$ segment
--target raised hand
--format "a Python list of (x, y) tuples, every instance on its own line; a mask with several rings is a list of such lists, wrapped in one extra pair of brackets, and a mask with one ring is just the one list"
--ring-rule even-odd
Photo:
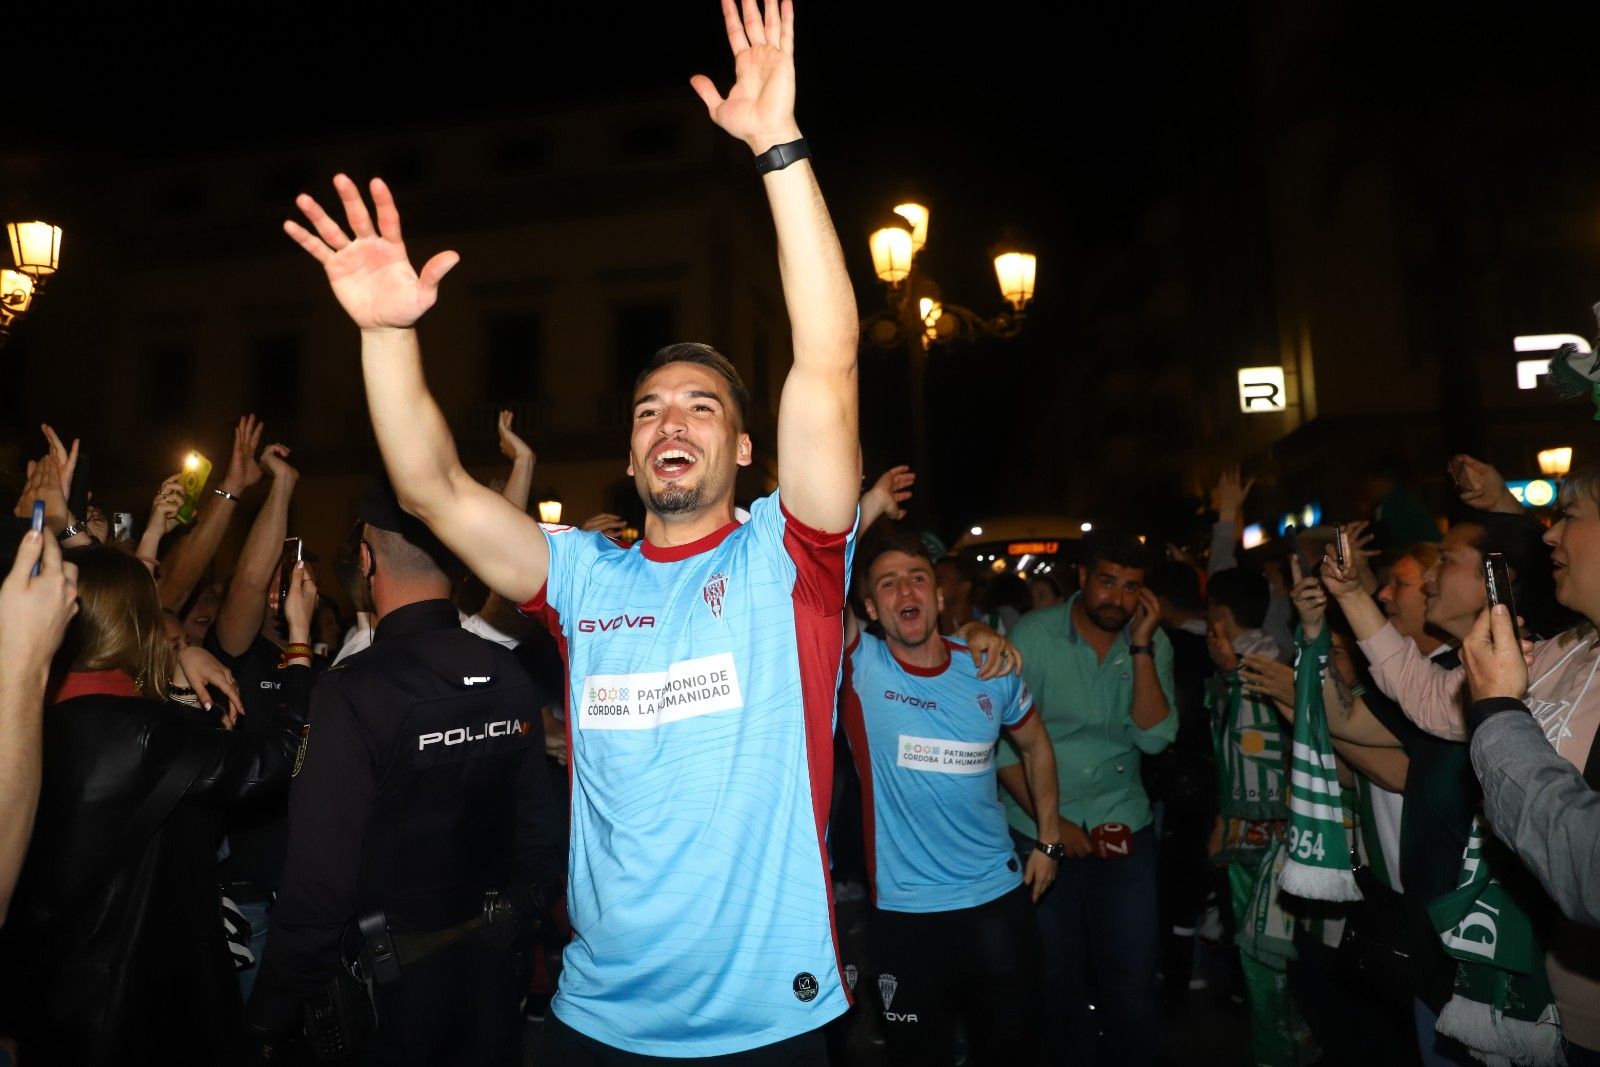
[(298, 479), (299, 471), (287, 462), (291, 450), (283, 444), (273, 443), (262, 450), (260, 461), (262, 466), (269, 472), (275, 481), (287, 479), (292, 482)]
[(162, 483), (153, 500), (146, 530), (153, 527), (158, 529), (163, 536), (177, 526), (177, 512), (183, 501), (185, 495), (181, 482), (183, 473), (179, 472), (172, 475)]
[(537, 462), (537, 457), (531, 448), (513, 429), (513, 411), (503, 410), (499, 412), (497, 429), (500, 451), (508, 459), (515, 463), (521, 460), (532, 464)]
[(99, 506), (91, 502), (86, 501), (84, 522), (88, 533), (93, 540), (101, 544), (105, 544), (109, 541), (110, 527), (107, 517)]
[(37, 461), (30, 461), (26, 470), (26, 481), (17, 503), (14, 513), (18, 518), (31, 519), (33, 501), (42, 499), (45, 503), (45, 517), (47, 528), (58, 535), (69, 523), (65, 492), (63, 494), (59, 464), (53, 454), (48, 454)]
[(295, 564), (290, 580), (288, 597), (284, 605), (284, 615), (290, 641), (308, 642), (313, 618), (316, 612), (318, 603), (318, 591), (315, 581), (303, 560)]
[(1206, 640), (1208, 652), (1214, 664), (1223, 671), (1231, 671), (1236, 669), (1240, 662), (1240, 658), (1222, 629), (1221, 623), (1213, 622), (1207, 626)]
[(1481, 511), (1497, 511), (1515, 514), (1522, 512), (1522, 506), (1511, 493), (1499, 471), (1492, 465), (1465, 454), (1458, 454), (1449, 461), (1448, 468), (1462, 502)]
[(299, 195), (295, 202), (313, 228), (314, 233), (294, 221), (285, 221), (283, 230), (325, 268), (334, 294), (354, 323), (363, 330), (408, 329), (436, 302), (440, 280), (461, 258), (453, 251), (440, 252), (427, 261), (419, 274), (411, 265), (402, 240), (399, 214), (390, 191), (382, 179), (372, 178), (370, 189), (377, 220), (376, 229), (358, 187), (348, 176), (339, 173), (332, 181), (343, 205), (350, 235), (308, 194)]
[(1321, 580), (1314, 575), (1298, 579), (1291, 591), (1291, 601), (1297, 613), (1304, 635), (1308, 640), (1313, 639), (1320, 634), (1326, 613), (1327, 595), (1322, 586)]
[(1224, 470), (1219, 477), (1216, 490), (1218, 501), (1218, 521), (1230, 523), (1237, 521), (1243, 504), (1254, 484), (1255, 479), (1243, 480), (1240, 467), (1236, 465)]
[(724, 99), (708, 76), (696, 74), (690, 84), (706, 105), (712, 120), (729, 134), (745, 142), (755, 154), (801, 137), (795, 120), (794, 13), (792, 0), (766, 0), (764, 12), (759, 0), (722, 0), (722, 9), (730, 46), (735, 60), (736, 82)]
[(1328, 592), (1337, 598), (1342, 598), (1364, 591), (1360, 581), (1359, 565), (1355, 559), (1348, 559), (1342, 567), (1338, 562), (1333, 545), (1330, 543), (1322, 562), (1321, 571), (1322, 580)]
[(902, 503), (910, 499), (916, 476), (908, 465), (900, 465), (887, 469), (863, 495), (860, 506), (864, 517), (869, 514), (886, 516), (893, 521), (900, 521), (907, 515)]
[(1528, 680), (1528, 664), (1524, 648), (1517, 638), (1508, 609), (1502, 604), (1484, 609), (1461, 644), (1461, 653), (1473, 700), (1503, 697), (1522, 699), (1526, 696)]
[(1161, 611), (1159, 598), (1148, 586), (1140, 589), (1130, 628), (1130, 638), (1132, 643), (1141, 645), (1150, 644), (1161, 621)]
[(76, 565), (64, 561), (55, 537), (30, 531), (24, 535), (13, 562), (0, 587), (0, 661), (7, 666), (1, 684), (31, 683), (43, 688), (53, 655), (61, 642), (70, 620), (77, 611)]
[(626, 526), (626, 521), (619, 516), (609, 513), (598, 513), (584, 521), (579, 529), (589, 532), (599, 532), (608, 537), (619, 537)]
[(257, 483), (262, 478), (262, 469), (255, 457), (264, 426), (253, 413), (240, 418), (234, 429), (232, 451), (226, 476), (221, 487), (232, 494), (238, 495)]
[(66, 448), (52, 427), (47, 424), (41, 424), (41, 429), (47, 441), (49, 453), (58, 464), (62, 499), (67, 500), (71, 498), (71, 487), (79, 454), (79, 439), (73, 439), (70, 449)]

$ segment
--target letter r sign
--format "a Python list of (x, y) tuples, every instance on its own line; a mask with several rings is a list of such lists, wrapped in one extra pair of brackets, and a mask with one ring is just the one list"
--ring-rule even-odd
[(1279, 412), (1285, 410), (1287, 404), (1284, 374), (1281, 366), (1243, 368), (1238, 370), (1238, 381), (1240, 410), (1245, 413)]

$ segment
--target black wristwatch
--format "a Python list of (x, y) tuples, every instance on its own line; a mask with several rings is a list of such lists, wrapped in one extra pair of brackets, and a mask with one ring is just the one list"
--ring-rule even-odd
[(1063, 843), (1047, 843), (1035, 839), (1033, 846), (1035, 850), (1058, 862), (1066, 858), (1066, 850)]
[(1154, 656), (1155, 650), (1154, 643), (1148, 644), (1129, 644), (1127, 647), (1130, 655), (1137, 655), (1141, 654)]

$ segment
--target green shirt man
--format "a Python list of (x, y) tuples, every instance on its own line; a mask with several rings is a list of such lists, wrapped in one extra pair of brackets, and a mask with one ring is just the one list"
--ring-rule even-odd
[[(1141, 778), (1141, 754), (1159, 754), (1177, 734), (1171, 644), (1158, 627), (1147, 639), (1152, 653), (1131, 653), (1132, 623), (1115, 633), (1085, 636), (1074, 616), (1084, 595), (1078, 592), (1064, 603), (1024, 615), (1010, 638), (1024, 656), (1024, 676), (1054, 747), (1058, 768), (1060, 811), (1063, 819), (1085, 830), (1110, 822), (1124, 823), (1135, 833), (1152, 823), (1152, 811)], [(1149, 656), (1167, 712), (1159, 721), (1142, 729), (1134, 719), (1135, 674), (1140, 656)], [(1006, 789), (1001, 791), (1011, 826), (1026, 836), (1035, 836), (1035, 822)], [(1011, 745), (1002, 744), (998, 755), (1002, 779), (1019, 758)], [(1103, 657), (1091, 638), (1110, 643)]]

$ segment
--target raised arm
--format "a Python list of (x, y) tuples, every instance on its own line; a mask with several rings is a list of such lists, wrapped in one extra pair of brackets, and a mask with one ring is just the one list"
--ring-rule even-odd
[(229, 467), (220, 486), (221, 493), (205, 492), (205, 503), (192, 529), (170, 551), (159, 567), (158, 593), (162, 608), (175, 612), (186, 602), (213, 559), (237, 507), (237, 498), (262, 478), (262, 470), (254, 459), (262, 431), (262, 425), (253, 414), (241, 418), (235, 428)]
[(361, 332), (363, 377), (373, 426), (384, 462), (402, 506), (421, 519), (488, 587), (521, 604), (544, 587), (549, 562), (548, 545), (536, 522), (497, 493), (473, 479), (462, 466), (445, 418), (426, 386), (415, 323), (436, 302), (440, 280), (460, 259), (453, 250), (435, 254), (418, 273), (409, 262), (402, 238), (399, 214), (389, 189), (381, 179), (373, 179), (370, 188), (377, 225), (354, 182), (342, 173), (333, 179), (351, 232), (347, 233), (306, 193), (295, 201), (313, 230), (286, 220), (284, 230), (325, 268), (334, 295)]
[(888, 469), (861, 496), (859, 502), (859, 531), (864, 534), (878, 519), (886, 516), (895, 522), (903, 519), (906, 513), (903, 504), (911, 497), (916, 475), (908, 465), (899, 465)]
[(289, 507), (299, 474), (287, 461), (288, 448), (274, 443), (262, 452), (262, 464), (271, 472), (273, 480), (266, 500), (249, 531), (224, 602), (215, 622), (217, 642), (229, 656), (240, 657), (250, 646), (261, 627), (270, 584), (276, 575), (287, 530)]
[(531, 447), (513, 429), (513, 411), (503, 409), (498, 416), (498, 437), (501, 453), (513, 463), (501, 493), (504, 498), (523, 512), (527, 510), (537, 458)]
[[(848, 529), (854, 522), (860, 477), (857, 368), (858, 312), (839, 243), (809, 160), (803, 159), (767, 173), (763, 179), (776, 228), (780, 273), (791, 325), (794, 360), (783, 390), (778, 427), (779, 482), (785, 507), (802, 523), (830, 533)], [(697, 75), (690, 81), (718, 126), (748, 145), (755, 155), (802, 138), (795, 116), (794, 15), (792, 0), (767, 0), (764, 13), (757, 0), (742, 0), (742, 13), (732, 0), (721, 2), (737, 78), (725, 99), (707, 76)]]

